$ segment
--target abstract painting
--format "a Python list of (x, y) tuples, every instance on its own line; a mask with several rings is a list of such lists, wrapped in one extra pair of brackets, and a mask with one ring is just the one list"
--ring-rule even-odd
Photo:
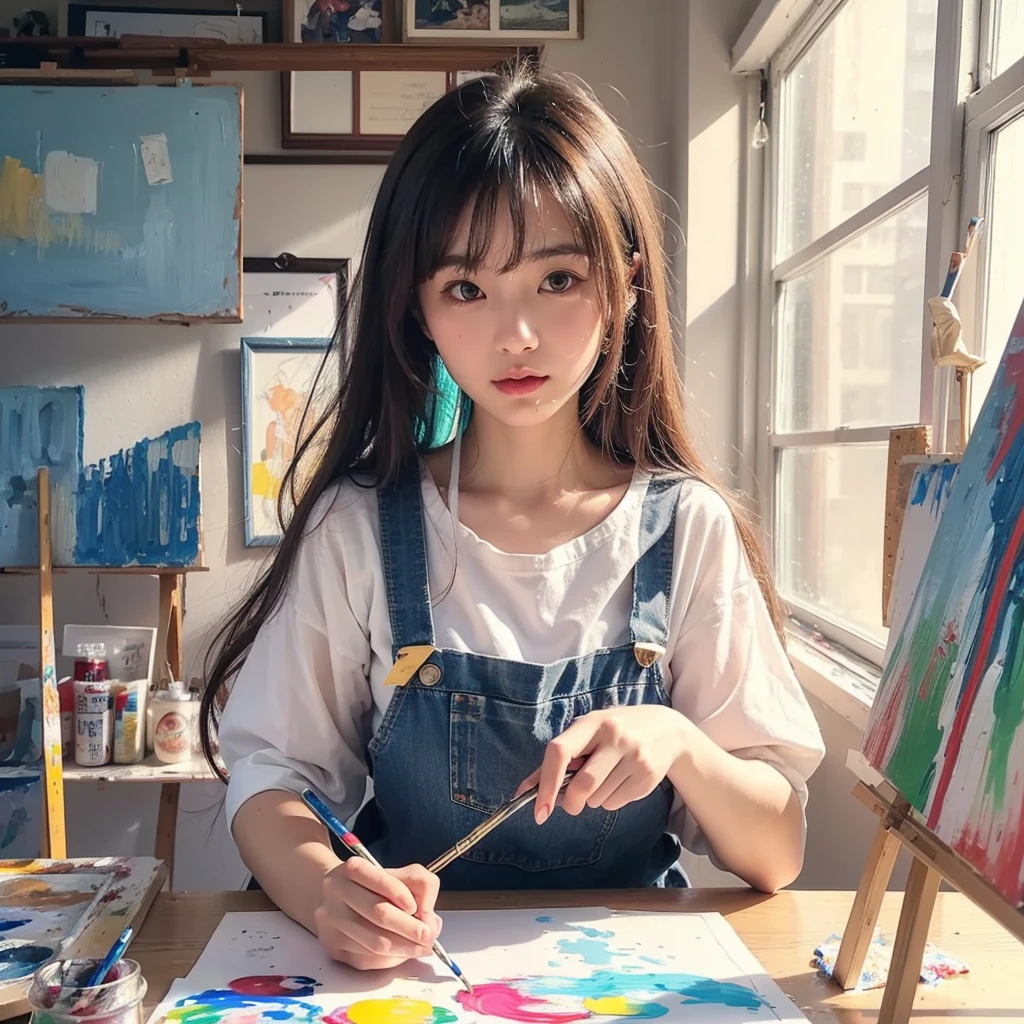
[(0, 389), (0, 567), (24, 567), (38, 564), (38, 511), (37, 472), (45, 466), (51, 471), (51, 544), (55, 566), (185, 566), (197, 564), (201, 556), (200, 490), (199, 479), (201, 427), (197, 421), (181, 425), (153, 439), (144, 439), (94, 465), (83, 465), (84, 423), (84, 390), (80, 387), (16, 387)]
[(1024, 309), (1022, 305), (994, 379), (967, 446), (902, 627), (891, 646), (862, 747), (868, 762), (894, 785), (936, 835), (962, 857), (1014, 907), (1024, 908), (1024, 471)]
[(582, 0), (400, 0), (403, 4), (403, 37), (408, 40), (420, 38), (483, 38), (501, 42), (544, 42), (556, 39), (582, 39)]
[(28, 1011), (25, 995), (35, 969), (57, 956), (68, 958), (102, 956), (127, 925), (140, 922), (166, 878), (165, 864), (152, 858), (98, 858), (60, 861), (36, 860), (0, 862), (0, 1018), (4, 1019)]
[[(246, 546), (272, 546), (280, 540), (281, 532), (277, 509), (282, 481), (300, 442), (300, 429), (307, 429), (324, 410), (318, 400), (332, 393), (334, 381), (325, 374), (313, 392), (330, 338), (263, 338), (242, 339), (242, 447), (245, 472)], [(306, 413), (312, 396), (315, 401)]]
[(655, 925), (650, 914), (616, 914), (600, 907), (580, 910), (465, 912), (445, 913), (444, 944), (474, 986), (471, 995), (433, 959), (416, 960), (388, 972), (356, 972), (330, 960), (312, 936), (278, 912), (226, 915), (186, 980), (175, 982), (150, 1024), (263, 1024), (283, 1020), (352, 1024), (465, 1024), (486, 1018), (530, 1024), (620, 1023), (627, 1018), (715, 1024), (806, 1021), (719, 915), (659, 914)]
[(190, 321), (204, 319), (238, 322), (241, 318), (241, 86), (224, 84), (197, 86), (189, 82), (184, 87), (142, 86), (130, 88), (82, 86), (71, 89), (41, 85), (0, 85), (0, 286), (0, 317), (93, 318)]

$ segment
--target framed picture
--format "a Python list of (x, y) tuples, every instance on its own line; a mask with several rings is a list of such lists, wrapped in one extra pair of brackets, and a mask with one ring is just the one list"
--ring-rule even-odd
[[(347, 291), (348, 259), (300, 259), (286, 253), (273, 259), (247, 258), (244, 262), (247, 336), (241, 340), (242, 412), (241, 421), (245, 509), (245, 542), (247, 547), (273, 546), (280, 541), (277, 500), (285, 470), (290, 463), (300, 438), (298, 432), (326, 351), (336, 327), (339, 308)], [(309, 415), (317, 415), (317, 404), (335, 392), (336, 379), (330, 376), (337, 369), (332, 361), (321, 378)]]
[(582, 0), (399, 0), (402, 4), (402, 37), (408, 41), (442, 40), (455, 43), (459, 42), (489, 40), (504, 44), (520, 42), (545, 42), (557, 40), (577, 40), (583, 38)]
[(99, 4), (68, 4), (68, 36), (81, 36), (119, 38), (123, 35), (142, 35), (184, 38), (215, 38), (227, 43), (259, 44), (267, 40), (267, 13), (242, 13), (238, 10), (217, 10), (111, 6)]
[(455, 85), (457, 72), (435, 71), (305, 71), (282, 73), (282, 148), (335, 150), (346, 153), (353, 163), (386, 163), (400, 140), (423, 111)]
[(392, 6), (390, 0), (284, 0), (285, 41), (292, 43), (343, 43), (371, 44), (391, 41), (395, 36), (391, 23)]

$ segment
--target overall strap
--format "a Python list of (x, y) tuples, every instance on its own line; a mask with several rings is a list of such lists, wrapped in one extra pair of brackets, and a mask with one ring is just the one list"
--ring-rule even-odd
[(678, 477), (653, 477), (649, 484), (642, 508), (639, 536), (640, 555), (633, 574), (633, 602), (630, 623), (630, 635), (638, 661), (645, 667), (657, 661), (665, 653), (669, 628), (669, 608), (673, 574), (675, 526), (679, 495), (683, 480)]
[(422, 494), (420, 476), (420, 466), (417, 462), (402, 472), (394, 484), (378, 489), (381, 552), (393, 642), (396, 651), (406, 648), (433, 648), (435, 641), (429, 589)]

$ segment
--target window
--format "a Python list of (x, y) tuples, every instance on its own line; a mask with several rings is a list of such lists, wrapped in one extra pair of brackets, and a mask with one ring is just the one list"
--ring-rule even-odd
[[(976, 213), (986, 217), (984, 230), (962, 279), (958, 302), (969, 346), (987, 361), (973, 376), (972, 416), (976, 416), (990, 385), (1024, 295), (1024, 278), (1021, 274), (1020, 240), (1024, 235), (1024, 105), (1024, 31), (1024, 6), (1013, 0), (992, 0), (987, 20), (990, 30), (987, 42), (988, 54), (981, 63), (996, 75), (966, 101), (965, 160), (962, 234), (967, 228), (966, 220)], [(950, 402), (952, 417), (958, 418), (957, 402)]]
[(769, 328), (773, 368), (763, 464), (763, 513), (771, 528), (778, 585), (793, 614), (863, 655), (879, 662), (886, 637), (881, 620), (881, 575), (887, 445), (890, 427), (919, 420), (925, 332), (925, 268), (932, 95), (938, 0), (850, 0), (828, 4), (818, 27), (792, 42), (772, 63), (774, 177), (771, 280), (773, 317)]
[(866, 159), (866, 135), (862, 132), (854, 132), (849, 131), (840, 133), (840, 158), (844, 161), (862, 161)]

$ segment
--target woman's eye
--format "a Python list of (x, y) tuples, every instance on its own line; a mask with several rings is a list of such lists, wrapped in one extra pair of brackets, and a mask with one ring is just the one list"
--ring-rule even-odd
[(466, 281), (461, 281), (453, 284), (449, 289), (450, 293), (457, 301), (464, 302), (471, 302), (481, 297), (482, 293), (481, 289), (473, 283)]
[(544, 282), (547, 290), (557, 293), (565, 292), (572, 288), (578, 279), (573, 274), (566, 272), (553, 272), (546, 277)]

